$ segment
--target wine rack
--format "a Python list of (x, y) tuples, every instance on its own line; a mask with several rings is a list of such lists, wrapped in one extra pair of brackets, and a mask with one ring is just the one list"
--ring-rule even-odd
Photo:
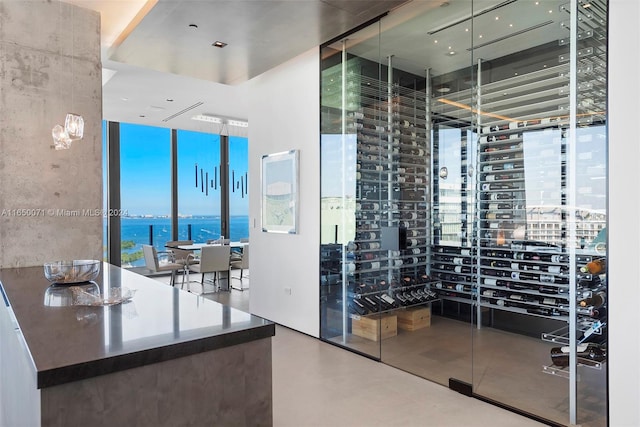
[[(351, 260), (347, 270), (355, 283), (375, 284), (381, 281), (397, 281), (404, 276), (419, 277), (425, 272), (429, 254), (427, 246), (430, 220), (427, 200), (429, 196), (429, 141), (426, 114), (426, 95), (421, 92), (390, 84), (374, 79), (358, 76), (360, 98), (357, 110), (349, 113), (347, 127), (355, 132), (357, 141), (356, 204), (356, 230), (351, 252)], [(394, 230), (405, 239), (398, 238), (398, 244), (390, 247), (381, 239), (385, 228)]]
[(479, 166), (478, 230), (479, 234), (479, 282), (480, 306), (501, 310), (568, 321), (569, 269), (565, 246), (566, 236), (566, 138), (568, 95), (567, 65), (561, 65), (480, 86), (479, 97), (483, 109), (492, 113), (480, 117), (478, 152)]
[(433, 246), (431, 252), (432, 252), (431, 263), (431, 273), (432, 277), (439, 280), (435, 285), (441, 299), (464, 303), (472, 304), (476, 302), (478, 292), (477, 291), (476, 276), (477, 270), (475, 258), (475, 249), (449, 246)]

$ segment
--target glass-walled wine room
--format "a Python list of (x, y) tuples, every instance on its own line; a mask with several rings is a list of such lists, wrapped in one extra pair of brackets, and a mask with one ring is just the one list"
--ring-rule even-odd
[(607, 97), (607, 0), (564, 0), (450, 0), (446, 2), (412, 2), (387, 14), (375, 23), (321, 48), (321, 335), (322, 339), (427, 379), (555, 425), (607, 426)]

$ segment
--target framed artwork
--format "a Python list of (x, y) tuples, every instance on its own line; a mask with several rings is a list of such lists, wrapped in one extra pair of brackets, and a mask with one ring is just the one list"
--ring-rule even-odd
[(285, 152), (263, 155), (261, 161), (261, 214), (262, 232), (297, 234), (298, 210), (298, 170), (299, 150), (290, 150)]

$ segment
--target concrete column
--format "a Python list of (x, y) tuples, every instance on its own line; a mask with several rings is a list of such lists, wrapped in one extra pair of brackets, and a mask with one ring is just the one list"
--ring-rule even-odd
[[(100, 44), (100, 14), (63, 2), (42, 0), (15, 1), (0, 0), (0, 268), (39, 265), (47, 261), (70, 259), (102, 259), (103, 248), (102, 237), (102, 98)], [(68, 111), (82, 115), (85, 123), (84, 139), (74, 142), (69, 150), (54, 151), (51, 130), (55, 124), (63, 125)]]

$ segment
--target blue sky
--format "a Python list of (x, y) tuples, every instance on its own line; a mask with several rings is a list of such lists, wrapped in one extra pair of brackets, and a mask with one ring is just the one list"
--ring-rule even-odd
[[(129, 215), (170, 215), (170, 143), (171, 129), (121, 123), (120, 127), (121, 145), (121, 200), (122, 208), (128, 211)], [(220, 170), (220, 135), (180, 130), (178, 134), (178, 210), (180, 214), (203, 215), (220, 215), (220, 195), (219, 178), (214, 180), (214, 173)], [(235, 171), (236, 185), (235, 192), (230, 192), (230, 215), (248, 215), (248, 198), (245, 193), (244, 198), (239, 187), (240, 177), (244, 181), (248, 171), (248, 138), (229, 137), (230, 169)], [(217, 183), (217, 189), (209, 187), (207, 193), (202, 191), (200, 177), (196, 188), (196, 163), (204, 174), (209, 173), (209, 185)]]

